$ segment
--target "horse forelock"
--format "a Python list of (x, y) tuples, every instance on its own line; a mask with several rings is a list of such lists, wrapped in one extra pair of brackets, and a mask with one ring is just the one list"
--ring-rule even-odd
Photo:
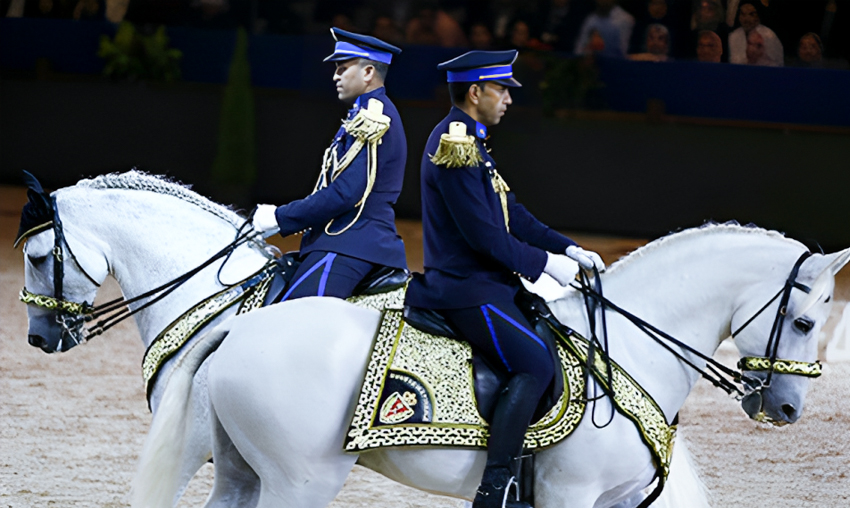
[(723, 234), (742, 235), (751, 235), (759, 237), (780, 240), (803, 249), (807, 249), (801, 242), (785, 237), (781, 232), (765, 229), (751, 224), (743, 226), (735, 222), (719, 223), (709, 222), (704, 225), (672, 233), (652, 241), (638, 248), (611, 265), (607, 271), (609, 273), (614, 273), (633, 263), (637, 259), (642, 258), (662, 248), (685, 242), (704, 238), (710, 235), (714, 236)]
[(78, 182), (75, 187), (80, 187), (96, 189), (115, 189), (147, 191), (163, 195), (171, 196), (193, 205), (224, 220), (237, 228), (241, 226), (245, 219), (229, 207), (216, 203), (192, 190), (189, 186), (161, 175), (154, 175), (138, 170), (131, 170), (124, 173), (113, 173), (102, 175), (89, 179), (83, 179)]

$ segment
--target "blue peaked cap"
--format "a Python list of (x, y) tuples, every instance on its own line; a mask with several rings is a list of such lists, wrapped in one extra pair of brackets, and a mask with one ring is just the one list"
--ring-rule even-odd
[(447, 70), (447, 82), (469, 82), (492, 81), (510, 87), (519, 87), (523, 86), (513, 77), (512, 65), (518, 56), (518, 50), (496, 51), (481, 51), (477, 50), (465, 53), (451, 60), (442, 63), (437, 66), (437, 70)]
[(322, 60), (326, 62), (330, 61), (334, 62), (348, 60), (355, 58), (363, 58), (387, 64), (390, 64), (393, 56), (401, 53), (401, 49), (371, 36), (362, 35), (353, 33), (335, 27), (330, 29), (332, 35), (336, 41), (334, 53)]

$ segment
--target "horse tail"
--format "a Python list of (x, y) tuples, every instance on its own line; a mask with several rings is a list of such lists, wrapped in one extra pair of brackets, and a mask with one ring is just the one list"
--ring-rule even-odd
[(668, 478), (660, 497), (652, 504), (652, 508), (677, 508), (685, 506), (692, 508), (710, 508), (710, 494), (707, 488), (700, 478), (697, 468), (693, 462), (685, 437), (680, 428), (676, 439)]
[(141, 453), (138, 468), (132, 484), (131, 503), (132, 508), (154, 508), (174, 506), (182, 494), (180, 481), (180, 467), (186, 445), (185, 441), (193, 422), (187, 420), (194, 378), (195, 374), (206, 359), (221, 343), (230, 331), (229, 319), (211, 331), (204, 337), (191, 346), (187, 352), (175, 362), (174, 368), (166, 383), (165, 391), (155, 414)]

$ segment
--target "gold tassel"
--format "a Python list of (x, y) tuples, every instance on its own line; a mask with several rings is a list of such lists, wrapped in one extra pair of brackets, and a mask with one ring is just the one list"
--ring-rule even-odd
[(436, 165), (443, 165), (448, 168), (457, 168), (475, 166), (479, 165), (483, 160), (475, 138), (473, 135), (466, 135), (466, 125), (461, 122), (451, 122), (449, 126), (449, 132), (441, 135), (440, 142), (437, 151), (434, 155), (430, 156), (430, 160)]
[(491, 182), (495, 191), (499, 196), (503, 213), (506, 229), (510, 233), (509, 220), (509, 213), (507, 203), (507, 197), (506, 193), (510, 191), (510, 188), (495, 168), (493, 168), (491, 174)]

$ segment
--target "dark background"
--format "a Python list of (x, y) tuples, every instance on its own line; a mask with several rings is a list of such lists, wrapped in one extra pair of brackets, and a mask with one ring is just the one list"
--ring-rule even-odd
[[(530, 210), (552, 226), (566, 230), (645, 237), (653, 237), (710, 220), (752, 222), (828, 248), (850, 246), (850, 71), (824, 69), (760, 68), (691, 62), (653, 63), (603, 60), (598, 63), (603, 86), (597, 98), (602, 106), (573, 110), (545, 111), (533, 70), (516, 70), (525, 84), (502, 123), (491, 130), (493, 153), (508, 183)], [(236, 32), (169, 27), (172, 45), (183, 50), (183, 82), (112, 82), (98, 76), (103, 64), (96, 56), (99, 34), (114, 34), (114, 25), (104, 22), (0, 18), (0, 183), (20, 184), (20, 170), (29, 169), (49, 187), (69, 186), (82, 177), (137, 167), (152, 173), (170, 175), (217, 199), (225, 199), (208, 182), (217, 148), (220, 107)], [(334, 97), (331, 66), (320, 61), (333, 47), (329, 36), (251, 35), (249, 48), (256, 109), (257, 178), (242, 206), (260, 202), (281, 203), (302, 197), (312, 189), (324, 151), (346, 109)], [(419, 163), (428, 133), (449, 109), (442, 76), (434, 69), (437, 62), (456, 56), (464, 50), (409, 46), (393, 66), (387, 86), (405, 124), (409, 152), (405, 188), (396, 208), (400, 218), (419, 217)]]

